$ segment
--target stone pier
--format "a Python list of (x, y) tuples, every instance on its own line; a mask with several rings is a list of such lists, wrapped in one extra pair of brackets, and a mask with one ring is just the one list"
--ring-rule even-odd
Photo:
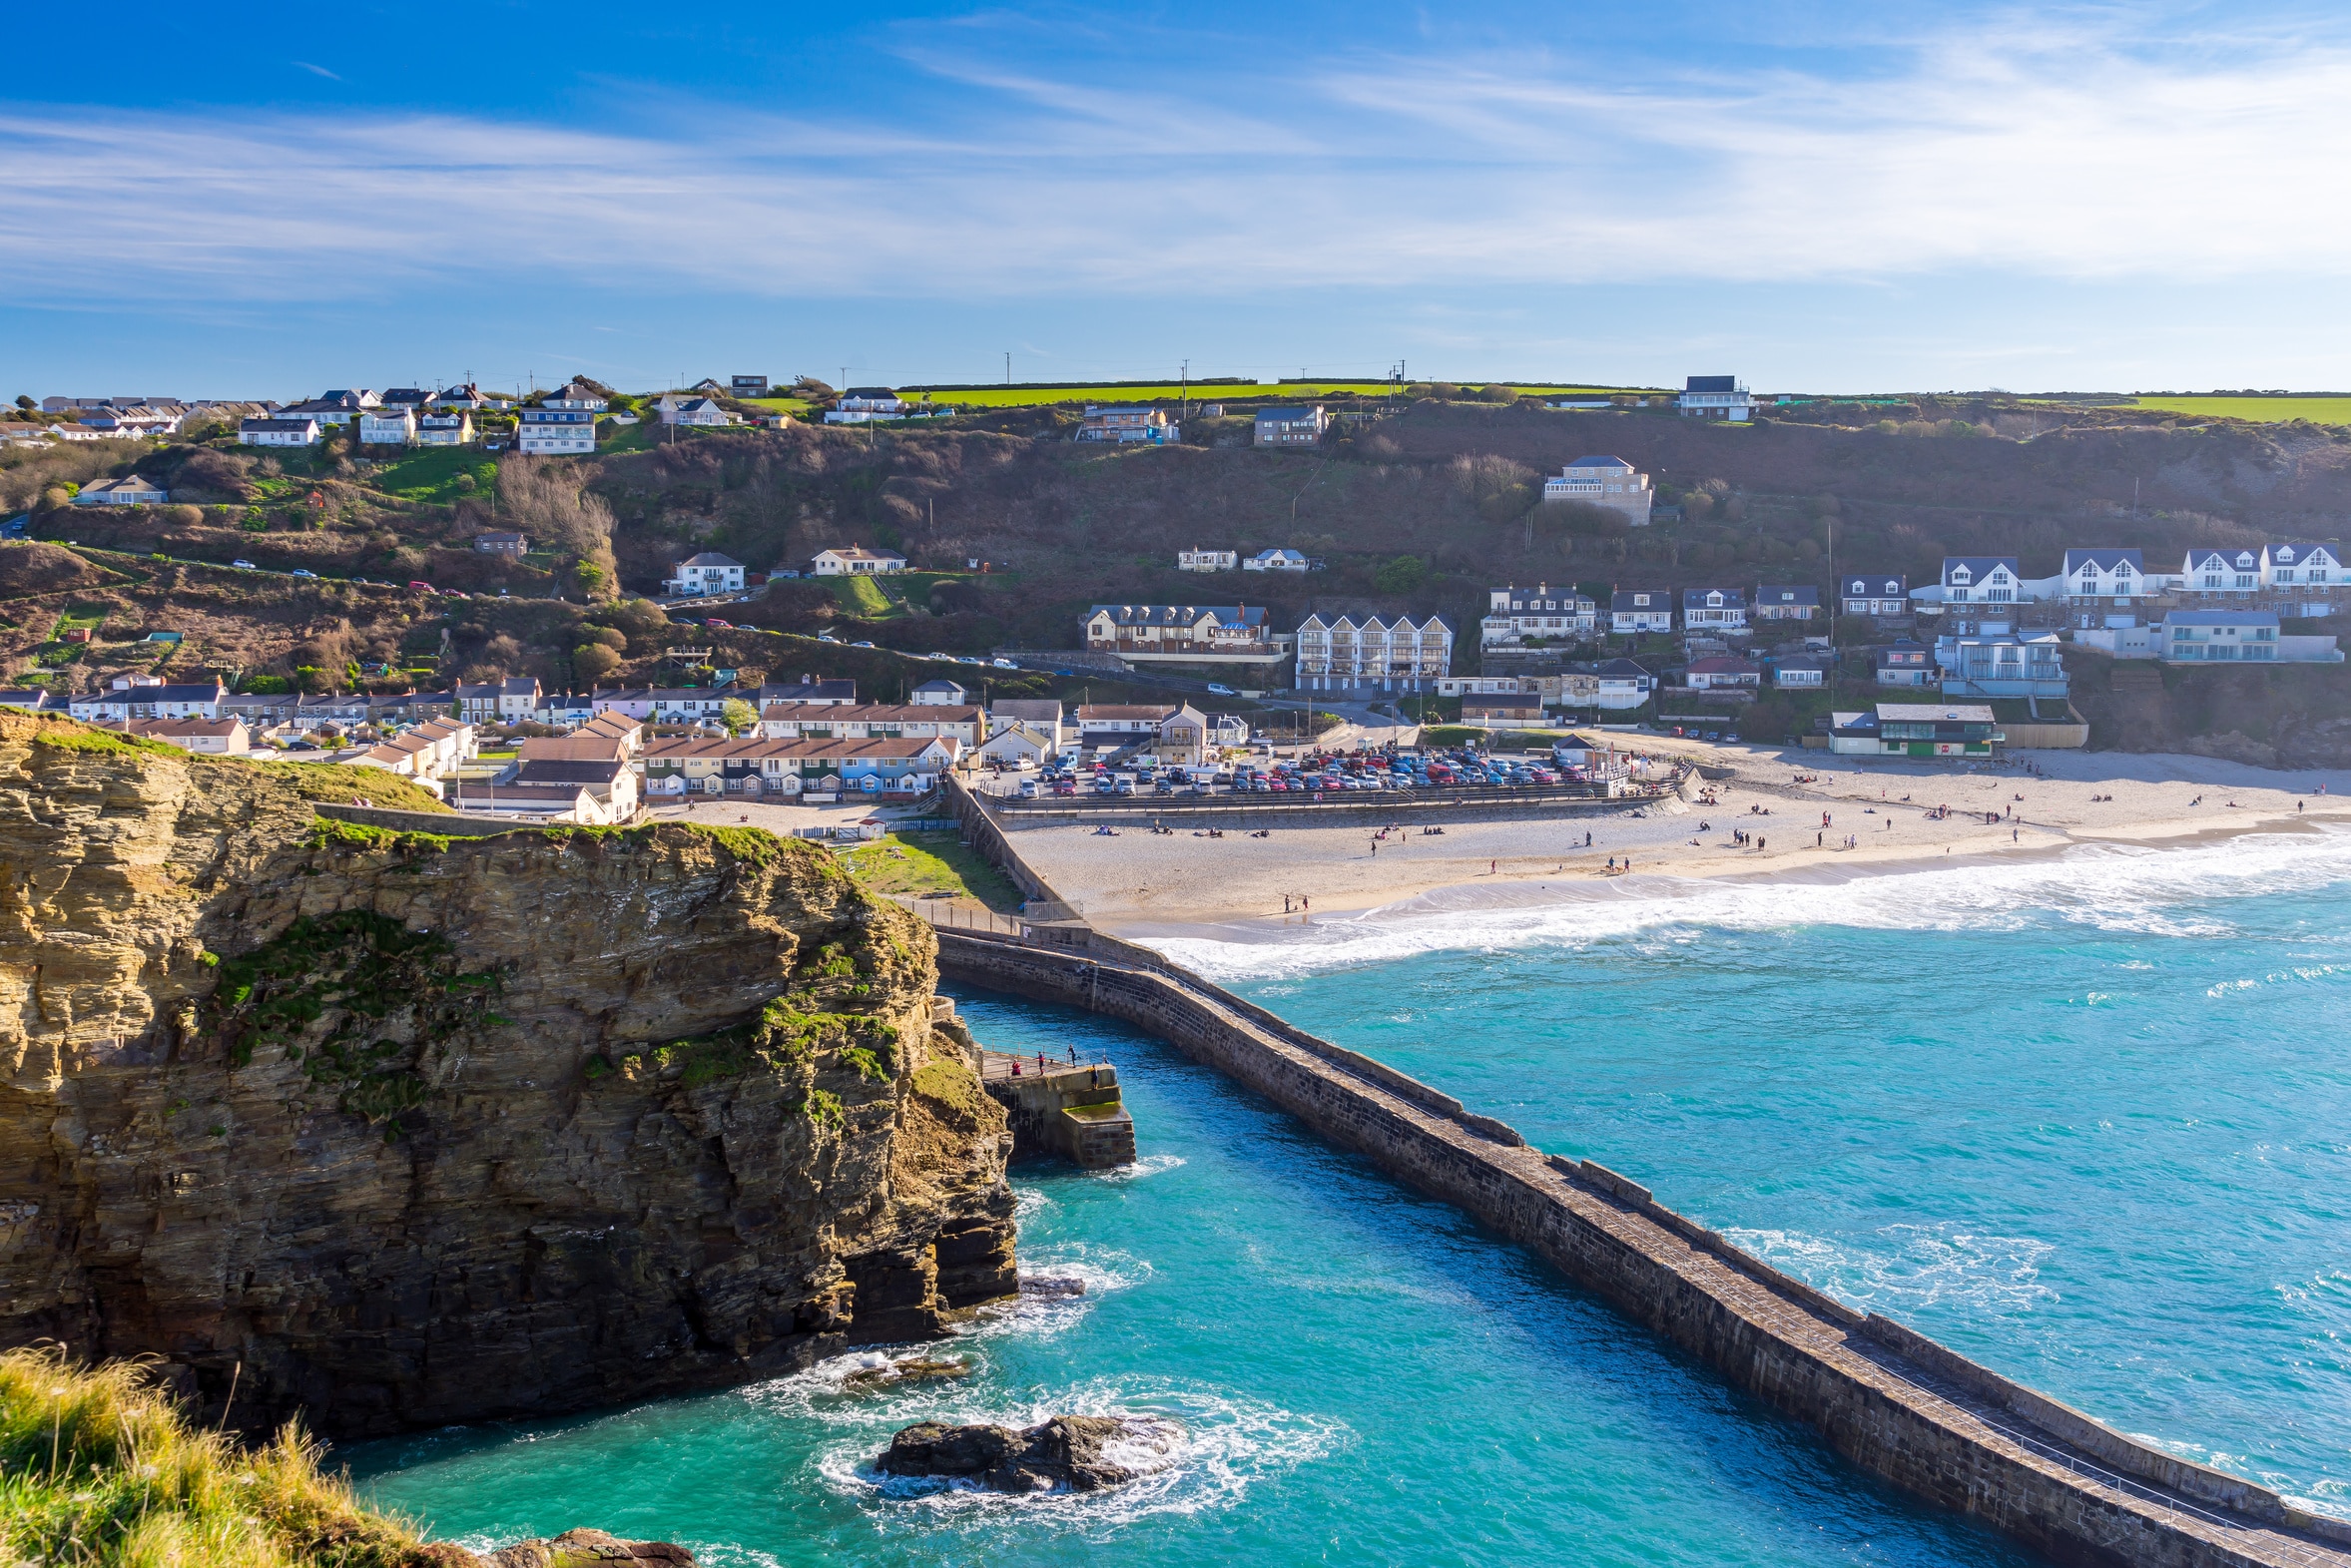
[(1015, 1154), (1052, 1153), (1087, 1168), (1112, 1168), (1133, 1163), (1136, 1156), (1134, 1123), (1122, 1104), (1116, 1067), (1104, 1061), (1077, 1064), (982, 1051), (980, 1077), (984, 1090), (1006, 1108), (1013, 1129)]

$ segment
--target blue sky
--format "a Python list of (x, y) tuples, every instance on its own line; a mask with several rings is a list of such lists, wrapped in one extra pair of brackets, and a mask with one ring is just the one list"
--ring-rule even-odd
[(2351, 22), (2324, 7), (1568, 4), (1423, 8), (1315, 4), (715, 9), (480, 1), (456, 12), (366, 0), (307, 12), (134, 4), (102, 24), (126, 46), (94, 48), (92, 15), (49, 6), (12, 13), (10, 83), (0, 113), (0, 394), (308, 395), (325, 386), (595, 376), (632, 388), (744, 371), (892, 383), (986, 380), (1022, 380), (1203, 374), (1541, 378), (1652, 385), (1728, 370), (1767, 390), (2350, 388), (2351, 178), (2339, 118), (2351, 95)]

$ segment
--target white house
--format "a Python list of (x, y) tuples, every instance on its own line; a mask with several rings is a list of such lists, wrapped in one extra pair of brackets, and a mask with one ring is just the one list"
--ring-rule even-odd
[(1601, 662), (1590, 673), (1593, 678), (1592, 705), (1600, 710), (1623, 711), (1639, 708), (1648, 701), (1656, 686), (1655, 678), (1643, 667), (1628, 659), (1619, 658)]
[(1796, 584), (1758, 584), (1751, 614), (1755, 621), (1809, 621), (1821, 611), (1819, 590), (1812, 585)]
[(2341, 545), (2326, 543), (2276, 543), (2264, 547), (2262, 569), (2265, 584), (2277, 598), (2306, 617), (2330, 614), (2351, 586), (2346, 582)]
[(523, 453), (549, 455), (593, 453), (596, 439), (594, 410), (539, 407), (520, 409), (517, 415), (517, 449)]
[(674, 595), (697, 596), (742, 592), (745, 587), (745, 564), (717, 552), (701, 552), (680, 562), (674, 567), (672, 578), (664, 583), (664, 591)]
[(1455, 632), (1444, 616), (1327, 616), (1317, 613), (1302, 621), (1295, 635), (1294, 688), (1301, 690), (1344, 690), (1413, 691), (1432, 690), (1449, 672)]
[(854, 544), (845, 548), (829, 549), (818, 553), (814, 559), (814, 576), (885, 574), (903, 572), (907, 564), (905, 557), (891, 550), (869, 550)]
[(425, 413), (417, 419), (416, 443), (427, 446), (454, 446), (470, 444), (476, 435), (469, 410), (459, 409), (452, 412)]
[(1093, 605), (1085, 625), (1086, 646), (1090, 651), (1110, 653), (1129, 661), (1212, 663), (1223, 662), (1276, 662), (1283, 656), (1270, 635), (1264, 606), (1124, 605)]
[(935, 785), (938, 777), (952, 768), (961, 753), (958, 743), (949, 739), (810, 739), (778, 740), (749, 738), (728, 740), (663, 739), (650, 742), (636, 760), (648, 796), (801, 794), (850, 788), (866, 792), (914, 793)]
[(961, 708), (968, 706), (969, 696), (967, 689), (952, 681), (941, 679), (935, 679), (916, 685), (908, 695), (913, 706)]
[(1058, 757), (1061, 748), (1057, 725), (1050, 731), (1015, 718), (996, 730), (976, 751), (982, 760), (1010, 766), (1025, 764), (1043, 766)]
[(1685, 672), (1686, 685), (1693, 691), (1729, 691), (1752, 690), (1761, 688), (1762, 668), (1751, 661), (1731, 656), (1713, 656), (1692, 661)]
[(251, 733), (241, 719), (231, 717), (214, 720), (195, 718), (140, 720), (129, 722), (127, 734), (162, 742), (196, 754), (220, 756), (248, 755), (251, 751)]
[(2156, 590), (2144, 571), (2142, 553), (2134, 548), (2069, 548), (2065, 553), (2062, 577), (2064, 593), (2076, 628), (2128, 628), (2138, 624), (2137, 607), (2141, 599)]
[(864, 387), (846, 389), (825, 416), (826, 423), (853, 424), (897, 418), (906, 412), (908, 406), (892, 389), (884, 387)]
[(1892, 617), (1910, 614), (1907, 577), (1898, 575), (1850, 576), (1843, 580), (1841, 591), (1843, 614)]
[(1775, 687), (1788, 690), (1825, 688), (1830, 670), (1830, 659), (1815, 655), (1795, 655), (1776, 659), (1772, 663), (1772, 680)]
[(1211, 573), (1234, 569), (1238, 564), (1238, 552), (1192, 549), (1178, 552), (1177, 569), (1188, 572)]
[(409, 405), (386, 406), (360, 411), (358, 437), (361, 445), (404, 446), (414, 443), (417, 429), (414, 407)]
[(1080, 742), (1086, 746), (1118, 745), (1157, 735), (1160, 725), (1177, 711), (1173, 705), (1080, 705), (1076, 712), (1076, 726)]
[(265, 446), (308, 446), (316, 444), (320, 436), (320, 423), (313, 416), (296, 417), (246, 418), (240, 422), (239, 437), (241, 444)]
[(1669, 633), (1673, 626), (1672, 596), (1666, 591), (1644, 590), (1640, 591), (1617, 591), (1611, 597), (1610, 630), (1618, 635), (1644, 633)]
[(1685, 590), (1682, 601), (1683, 624), (1685, 631), (1722, 633), (1744, 632), (1748, 629), (1747, 608), (1743, 592), (1739, 589), (1706, 588)]
[(1599, 612), (1595, 601), (1570, 586), (1555, 586), (1539, 582), (1533, 589), (1505, 586), (1489, 590), (1488, 614), (1480, 620), (1480, 646), (1485, 648), (1520, 646), (1527, 642), (1590, 637), (1596, 632)]
[(660, 421), (666, 424), (699, 427), (722, 427), (734, 423), (733, 416), (712, 398), (700, 396), (686, 397), (670, 394), (658, 399), (655, 406)]
[(2006, 631), (2013, 623), (2018, 603), (2026, 597), (2016, 556), (1945, 557), (1942, 566), (1941, 599), (1945, 613), (1953, 616), (1958, 630), (1964, 633)]
[(79, 416), (79, 423), (117, 437), (159, 436), (178, 432), (185, 416), (185, 409), (160, 409), (144, 404), (132, 404), (83, 411)]
[(967, 748), (979, 742), (985, 718), (977, 707), (933, 703), (842, 705), (777, 702), (762, 708), (758, 734), (769, 739), (952, 739)]
[(1243, 571), (1280, 571), (1305, 572), (1313, 569), (1313, 561), (1293, 549), (1266, 549), (1240, 563)]
[(1753, 401), (1747, 387), (1733, 375), (1689, 376), (1679, 400), (1679, 411), (1684, 416), (1744, 423), (1752, 418)]
[(1636, 471), (1629, 462), (1611, 455), (1581, 456), (1565, 466), (1560, 474), (1544, 480), (1542, 499), (1546, 502), (1582, 501), (1618, 512), (1633, 527), (1650, 523), (1653, 495), (1650, 475)]
[(2183, 566), (2181, 586), (2183, 590), (2207, 600), (2214, 599), (2250, 598), (2262, 588), (2262, 553), (2250, 548), (2225, 549), (2197, 547), (2187, 550)]
[(386, 389), (381, 395), (380, 401), (384, 408), (406, 408), (412, 411), (420, 410), (429, 403), (431, 394), (423, 388), (406, 387)]
[(126, 477), (95, 482), (81, 489), (74, 499), (75, 505), (162, 505), (168, 500), (168, 490), (135, 474)]
[(430, 401), (428, 406), (437, 410), (460, 410), (471, 411), (483, 408), (486, 402), (477, 385), (472, 382), (446, 388)]

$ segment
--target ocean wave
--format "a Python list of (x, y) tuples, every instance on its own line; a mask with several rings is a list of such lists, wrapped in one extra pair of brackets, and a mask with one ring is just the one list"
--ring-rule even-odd
[(2117, 932), (2204, 937), (2236, 934), (2233, 906), (2241, 901), (2351, 881), (2351, 831), (2328, 829), (2317, 832), (2266, 833), (2176, 849), (2116, 844), (2077, 845), (2057, 856), (2024, 860), (1973, 860), (1931, 868), (1806, 879), (1638, 877), (1542, 895), (1502, 887), (1442, 889), (1352, 916), (1332, 918), (1264, 940), (1231, 941), (1186, 937), (1150, 938), (1148, 944), (1209, 978), (1274, 980), (1407, 958), (1434, 951), (1503, 951), (1545, 946), (1577, 949), (1614, 941), (1680, 944), (1705, 929), (1762, 931), (1825, 927), (1953, 931), (2018, 930), (2053, 921)]
[(1952, 1223), (1934, 1225), (1893, 1224), (1874, 1233), (1880, 1245), (1771, 1229), (1724, 1229), (1723, 1235), (1742, 1249), (1853, 1307), (1891, 1312), (1955, 1307), (2002, 1315), (2029, 1310), (2037, 1304), (2057, 1299), (2056, 1292), (2040, 1282), (2040, 1268), (2056, 1249), (2033, 1238), (1989, 1236)]
[(1073, 1280), (1083, 1285), (1081, 1294), (1057, 1295), (1025, 1291), (1014, 1301), (983, 1307), (971, 1320), (957, 1327), (957, 1338), (985, 1338), (1011, 1334), (1029, 1337), (1053, 1337), (1075, 1325), (1104, 1298), (1147, 1279), (1153, 1271), (1149, 1263), (1126, 1252), (1074, 1240), (1023, 1249), (1019, 1268), (1022, 1281)]
[(1086, 1174), (1093, 1180), (1116, 1182), (1133, 1181), (1182, 1167), (1187, 1163), (1183, 1157), (1165, 1153), (1145, 1156), (1128, 1165), (1091, 1171)]
[[(1096, 1536), (1157, 1514), (1191, 1515), (1231, 1506), (1262, 1480), (1312, 1461), (1351, 1438), (1344, 1423), (1288, 1410), (1200, 1382), (1166, 1377), (1109, 1377), (1006, 1405), (977, 1396), (926, 1399), (919, 1417), (906, 1408), (877, 1414), (870, 1428), (827, 1447), (814, 1462), (824, 1484), (880, 1520), (933, 1530), (942, 1524), (989, 1525), (1011, 1522)], [(1086, 1493), (997, 1494), (966, 1487), (880, 1477), (871, 1466), (891, 1432), (918, 1418), (1027, 1427), (1061, 1414), (1108, 1414), (1145, 1425), (1153, 1434), (1129, 1455), (1144, 1473), (1122, 1486)]]

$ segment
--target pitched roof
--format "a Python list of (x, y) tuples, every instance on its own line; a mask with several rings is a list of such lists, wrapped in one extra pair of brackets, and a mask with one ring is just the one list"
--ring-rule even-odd
[(690, 567), (743, 569), (745, 564), (721, 553), (707, 551), (698, 553), (677, 563), (679, 571)]
[(982, 715), (978, 708), (936, 704), (835, 704), (778, 702), (763, 707), (762, 721), (824, 723), (873, 723), (889, 721), (927, 723), (962, 721), (975, 724)]
[(2305, 564), (2314, 556), (2321, 558), (2329, 565), (2340, 565), (2343, 559), (2343, 546), (2335, 543), (2278, 542), (2265, 547), (2265, 552), (2275, 564)]
[(1819, 590), (1812, 585), (1759, 584), (1755, 600), (1756, 605), (1775, 604), (1819, 605)]
[(2005, 567), (2013, 577), (2019, 575), (2018, 556), (1946, 556), (1943, 560), (1943, 577), (1947, 583), (1957, 571), (1964, 569), (1972, 580), (1989, 575), (1996, 568)]
[(2110, 547), (2067, 548), (2064, 557), (2064, 574), (2069, 576), (2077, 572), (2085, 563), (2102, 572), (2110, 572), (2120, 565), (2126, 564), (2135, 573), (2143, 571), (2143, 558), (2141, 550), (2134, 548)]
[(1694, 588), (1685, 590), (1682, 597), (1685, 608), (1707, 608), (1707, 601), (1710, 596), (1720, 594), (1723, 608), (1743, 607), (1745, 602), (1743, 589), (1727, 587), (1717, 588)]
[(652, 741), (642, 754), (648, 761), (697, 760), (737, 760), (774, 758), (832, 760), (912, 758), (944, 743), (936, 738), (757, 739), (704, 740), (675, 738)]
[(1191, 627), (1213, 617), (1219, 625), (1246, 627), (1261, 626), (1267, 617), (1264, 606), (1130, 605), (1095, 604), (1089, 615), (1108, 615), (1116, 625), (1131, 627)]
[(1668, 592), (1660, 590), (1620, 590), (1612, 594), (1611, 609), (1618, 612), (1655, 610), (1670, 611), (1671, 597)]
[(1611, 468), (1626, 471), (1632, 471), (1634, 466), (1622, 458), (1611, 455), (1592, 455), (1577, 457), (1565, 466), (1569, 468)]
[(903, 561), (905, 557), (892, 550), (875, 551), (853, 544), (845, 547), (837, 547), (816, 553), (820, 557), (829, 555), (842, 560), (877, 560), (891, 559)]
[(1906, 576), (1869, 576), (1865, 577), (1852, 577), (1845, 580), (1845, 596), (1850, 597), (1899, 597), (1906, 593)]
[(1161, 722), (1176, 711), (1175, 705), (1081, 705), (1076, 712), (1081, 725), (1089, 720), (1102, 722), (1139, 721)]
[(1255, 417), (1258, 422), (1306, 422), (1322, 411), (1320, 405), (1291, 407), (1261, 408), (1255, 411)]
[(1689, 674), (1760, 674), (1760, 666), (1747, 660), (1729, 656), (1712, 656), (1691, 662), (1687, 668)]

